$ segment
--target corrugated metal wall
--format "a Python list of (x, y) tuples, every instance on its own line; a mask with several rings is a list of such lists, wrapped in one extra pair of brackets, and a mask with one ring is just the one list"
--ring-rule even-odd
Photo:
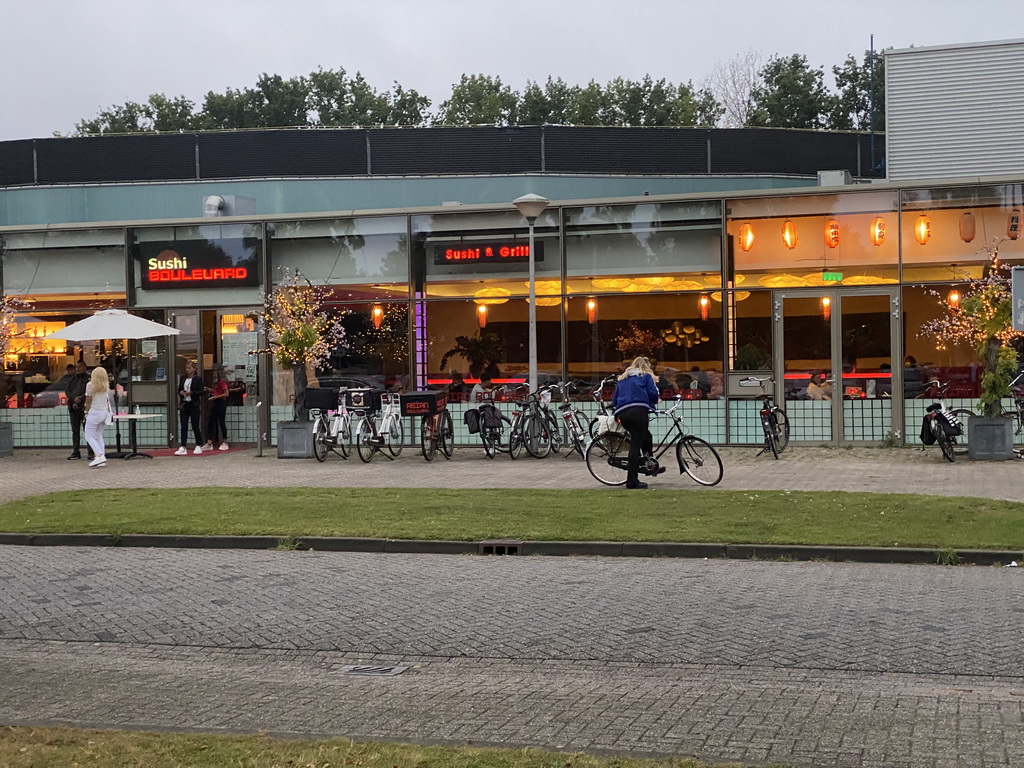
[(886, 137), (887, 177), (894, 181), (983, 175), (1024, 174), (1024, 39), (1005, 42), (886, 51)]

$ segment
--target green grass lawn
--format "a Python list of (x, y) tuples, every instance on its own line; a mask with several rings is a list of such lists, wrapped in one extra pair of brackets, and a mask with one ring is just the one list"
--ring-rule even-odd
[(475, 540), (512, 537), (527, 540), (646, 541), (917, 547), (944, 549), (1024, 549), (1024, 504), (990, 499), (833, 492), (746, 491), (629, 493), (600, 490), (452, 490), (442, 489), (194, 488), (177, 490), (111, 489), (55, 493), (0, 505), (0, 532), (210, 535), (339, 536), (407, 539)]
[(199, 735), (47, 728), (1, 727), (0, 732), (0, 764), (6, 768), (66, 768), (73, 766), (96, 768), (302, 768), (391, 768), (411, 766), (418, 768), (709, 768), (707, 764), (687, 759), (649, 760), (555, 752), (533, 749), (498, 749), (408, 745), (377, 743), (355, 743), (347, 739), (313, 741), (273, 739), (263, 735), (251, 736)]

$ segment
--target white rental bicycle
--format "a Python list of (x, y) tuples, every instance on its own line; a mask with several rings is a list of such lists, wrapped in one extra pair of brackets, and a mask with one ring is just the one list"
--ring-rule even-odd
[(318, 461), (324, 462), (331, 450), (347, 460), (351, 441), (352, 419), (346, 406), (343, 392), (340, 398), (337, 390), (327, 390), (332, 393), (331, 399), (336, 403), (332, 406), (325, 402), (317, 406), (310, 406), (309, 390), (307, 390), (307, 406), (310, 410), (310, 417), (313, 421), (313, 434), (314, 454)]
[(358, 426), (356, 436), (356, 446), (360, 459), (367, 463), (371, 461), (376, 453), (380, 452), (392, 459), (400, 455), (404, 441), (404, 431), (400, 409), (400, 396), (395, 393), (382, 393), (380, 397), (381, 408), (379, 422), (371, 411), (364, 412)]

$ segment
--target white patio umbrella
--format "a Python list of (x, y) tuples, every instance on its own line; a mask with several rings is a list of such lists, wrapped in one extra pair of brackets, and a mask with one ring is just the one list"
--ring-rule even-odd
[[(46, 336), (44, 340), (88, 341), (99, 340), (138, 339), (161, 337), (176, 335), (180, 333), (178, 329), (151, 321), (131, 314), (125, 310), (115, 309), (101, 310), (90, 317), (74, 323), (57, 332)], [(119, 451), (121, 441), (120, 420), (116, 423), (117, 443)], [(116, 386), (118, 371), (115, 363), (114, 380)]]

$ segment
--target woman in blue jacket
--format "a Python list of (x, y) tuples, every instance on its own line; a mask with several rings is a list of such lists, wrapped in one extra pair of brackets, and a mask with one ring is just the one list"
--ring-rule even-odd
[[(628, 461), (626, 489), (646, 489), (648, 485), (638, 480), (641, 453), (651, 454), (652, 448), (652, 436), (649, 429), (649, 413), (657, 407), (659, 395), (651, 364), (647, 358), (642, 356), (636, 358), (619, 378), (613, 398), (614, 415), (627, 431), (631, 440)], [(658, 474), (666, 468), (660, 467)]]

